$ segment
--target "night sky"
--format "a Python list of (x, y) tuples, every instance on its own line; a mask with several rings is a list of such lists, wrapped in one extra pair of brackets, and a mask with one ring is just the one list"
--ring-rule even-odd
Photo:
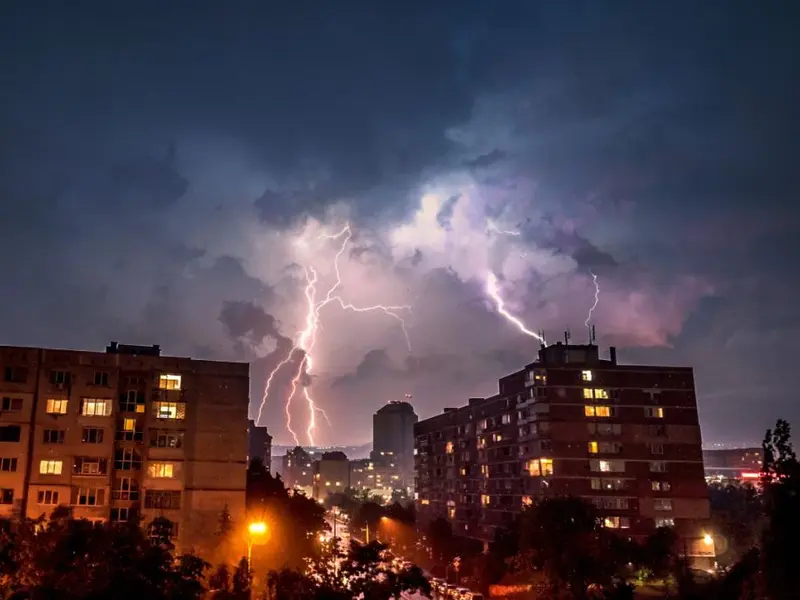
[[(574, 342), (585, 343), (596, 274), (601, 291), (594, 317), (599, 346), (618, 345), (620, 361), (694, 366), (705, 443), (757, 442), (778, 416), (800, 423), (798, 280), (800, 193), (799, 3), (793, 2), (541, 2), (511, 0), (432, 2), (232, 2), (2, 2), (0, 16), (0, 343), (102, 350), (109, 341), (161, 345), (166, 354), (252, 362), (252, 406), (258, 406), (267, 374), (283, 357), (306, 324), (306, 275), (314, 268), (320, 295), (333, 285), (333, 262), (345, 238), (326, 239), (350, 223), (352, 236), (340, 257), (341, 285), (336, 291), (345, 305), (412, 305), (393, 313), (406, 321), (410, 351), (398, 319), (381, 311), (355, 313), (334, 302), (321, 309), (311, 370), (300, 379), (332, 421), (318, 416), (317, 443), (361, 443), (371, 437), (371, 414), (384, 403), (410, 394), (422, 418), (496, 390), (497, 379), (533, 360), (539, 344), (499, 316), (485, 291), (487, 275), (494, 272), (509, 311), (554, 341), (569, 327)], [(290, 443), (283, 407), (301, 351), (275, 379), (262, 419), (280, 443)], [(294, 427), (304, 444), (308, 407), (300, 389), (291, 408)]]

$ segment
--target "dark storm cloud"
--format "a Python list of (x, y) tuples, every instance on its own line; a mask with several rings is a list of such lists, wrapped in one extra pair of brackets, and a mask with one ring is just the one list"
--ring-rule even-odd
[(507, 154), (503, 150), (495, 149), (490, 152), (479, 156), (475, 158), (464, 161), (464, 165), (473, 169), (479, 169), (489, 167), (506, 158)]
[(189, 188), (189, 181), (176, 172), (169, 162), (151, 157), (143, 157), (115, 167), (112, 173), (113, 179), (122, 186), (141, 195), (157, 208), (167, 206), (177, 201), (185, 195)]
[(460, 195), (453, 195), (444, 202), (436, 216), (436, 220), (443, 229), (448, 230), (450, 229), (450, 221), (452, 218), (454, 209), (456, 204), (460, 199)]
[(261, 307), (252, 302), (240, 301), (225, 301), (219, 316), (219, 320), (225, 327), (229, 335), (235, 338), (248, 338), (257, 343), (261, 343), (267, 336), (275, 338), (281, 337), (277, 327), (277, 323), (275, 317), (269, 314)]

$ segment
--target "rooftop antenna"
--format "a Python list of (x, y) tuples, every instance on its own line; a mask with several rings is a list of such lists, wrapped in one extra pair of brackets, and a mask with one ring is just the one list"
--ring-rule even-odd
[(565, 344), (568, 345), (570, 341), (571, 335), (569, 329), (568, 329), (564, 331), (564, 336)]
[(590, 334), (590, 344), (595, 344), (596, 342), (596, 332), (595, 325), (593, 324), (591, 325)]

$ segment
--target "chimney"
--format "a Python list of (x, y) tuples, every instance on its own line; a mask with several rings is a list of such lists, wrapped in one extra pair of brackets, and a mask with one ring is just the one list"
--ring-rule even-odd
[(615, 364), (616, 366), (617, 362), (616, 347), (612, 346), (609, 349), (610, 356), (610, 360), (614, 366)]

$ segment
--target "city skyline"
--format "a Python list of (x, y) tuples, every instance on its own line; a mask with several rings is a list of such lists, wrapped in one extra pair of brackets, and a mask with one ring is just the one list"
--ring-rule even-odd
[(798, 152), (800, 85), (792, 70), (798, 7), (740, 7), (723, 13), (707, 5), (607, 7), (509, 1), (501, 9), (474, 2), (386, 8), (348, 2), (305, 15), (271, 5), (228, 7), (223, 30), (218, 9), (181, 2), (136, 5), (124, 18), (105, 4), (83, 12), (55, 4), (44, 13), (27, 3), (0, 20), (6, 89), (0, 100), (0, 208), (0, 249), (7, 257), (0, 314), (3, 344), (101, 351), (109, 341), (161, 346), (167, 355), (251, 363), (250, 417), (255, 419), (269, 374), (279, 365), (261, 419), (279, 444), (366, 442), (375, 409), (409, 395), (421, 419), (494, 392), (497, 379), (535, 360), (540, 332), (554, 342), (569, 328), (574, 343), (585, 343), (594, 323), (599, 346), (617, 345), (620, 362), (693, 367), (705, 444), (755, 444), (777, 417), (800, 423), (793, 350), (800, 324), (795, 308), (799, 279), (790, 257), (798, 251), (798, 177), (789, 160)]

